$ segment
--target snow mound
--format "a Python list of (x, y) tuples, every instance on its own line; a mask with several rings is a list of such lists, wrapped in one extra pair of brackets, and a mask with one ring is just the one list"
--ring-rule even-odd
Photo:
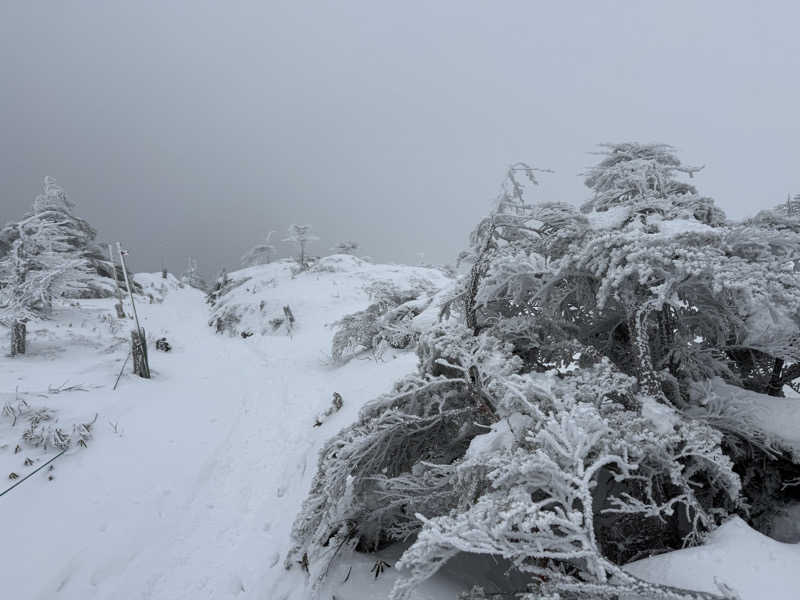
[(156, 302), (162, 302), (167, 295), (171, 292), (186, 287), (172, 274), (168, 272), (165, 279), (160, 271), (155, 273), (138, 273), (133, 276), (134, 282), (141, 286), (141, 294)]
[(725, 404), (738, 412), (748, 419), (766, 438), (779, 447), (791, 453), (795, 462), (800, 462), (800, 399), (792, 397), (787, 398), (777, 397), (762, 394), (727, 384), (721, 378), (715, 378), (711, 383), (711, 392), (717, 395)]
[(719, 593), (716, 581), (728, 586), (740, 594), (742, 600), (793, 600), (797, 598), (800, 587), (800, 544), (787, 544), (776, 541), (752, 529), (740, 517), (733, 517), (709, 535), (705, 545), (671, 552), (631, 563), (624, 568), (631, 574), (650, 582), (699, 591)]
[[(427, 289), (432, 296), (453, 282), (444, 272), (432, 268), (397, 265), (374, 264), (350, 255), (333, 255), (319, 260), (312, 268), (304, 272), (297, 272), (295, 262), (284, 261), (250, 267), (229, 274), (229, 280), (214, 300), (209, 322), (217, 331), (247, 337), (254, 335), (284, 335), (297, 328), (329, 326), (348, 314), (365, 309), (371, 303), (370, 290), (376, 285), (394, 286), (400, 289)], [(295, 322), (289, 323), (284, 307), (289, 307)], [(431, 321), (429, 314), (418, 326)]]
[(370, 263), (355, 256), (344, 254), (336, 254), (321, 258), (309, 269), (313, 272), (350, 272), (362, 269)]

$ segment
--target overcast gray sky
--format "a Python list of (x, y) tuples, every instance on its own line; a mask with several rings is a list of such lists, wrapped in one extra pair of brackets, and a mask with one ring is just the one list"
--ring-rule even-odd
[(595, 160), (589, 153), (601, 141), (660, 141), (676, 145), (687, 163), (706, 164), (696, 183), (733, 217), (742, 217), (800, 191), (800, 14), (797, 2), (519, 2), (415, 1), (104, 2), (0, 0), (0, 221), (16, 219), (29, 207), (46, 173), (57, 178), (104, 240), (124, 240), (137, 270), (158, 270), (163, 255), (172, 270), (182, 270), (188, 255), (197, 256), (203, 273), (238, 264), (238, 257), (272, 228), (283, 234), (290, 223), (312, 223), (322, 239), (310, 249), (320, 254), (342, 239), (359, 240), (364, 254), (387, 261), (449, 261), (466, 245), (467, 232), (487, 210), (507, 164), (520, 160), (557, 171), (543, 177), (539, 198), (580, 203), (588, 196), (578, 173)]

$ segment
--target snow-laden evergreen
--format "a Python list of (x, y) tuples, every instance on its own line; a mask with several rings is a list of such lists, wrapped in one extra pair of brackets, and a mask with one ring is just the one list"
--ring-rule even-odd
[[(651, 553), (693, 545), (732, 515), (741, 515), (757, 526), (783, 501), (800, 469), (774, 431), (710, 388), (716, 380), (766, 399), (780, 394), (800, 373), (795, 371), (800, 310), (800, 238), (789, 224), (794, 214), (764, 213), (750, 222), (734, 223), (682, 177), (693, 177), (700, 169), (683, 165), (670, 146), (625, 143), (604, 146), (599, 164), (588, 172), (586, 182), (593, 196), (580, 212), (565, 203), (529, 203), (526, 188), (536, 184), (537, 171), (525, 164), (512, 165), (492, 213), (476, 227), (468, 255), (473, 266), (443, 309), (443, 321), (423, 334), (418, 343), (419, 369), (363, 408), (357, 422), (333, 438), (323, 450), (314, 484), (294, 527), (295, 546), (285, 565), (306, 567), (314, 587), (322, 586), (333, 562), (345, 560), (351, 550), (375, 552), (395, 542), (413, 541), (397, 565), (404, 575), (396, 584), (391, 598), (404, 599), (459, 552), (503, 558), (528, 577), (528, 598), (641, 596), (651, 598), (696, 598), (709, 596), (646, 583), (625, 573), (623, 564)], [(720, 584), (717, 597), (734, 597), (734, 592)]]
[(298, 253), (297, 258), (299, 267), (302, 271), (307, 268), (306, 252), (308, 244), (319, 239), (313, 232), (312, 226), (308, 224), (303, 225), (293, 224), (288, 227), (288, 237), (283, 240), (297, 245)]
[(198, 270), (197, 260), (192, 257), (188, 257), (187, 266), (180, 279), (183, 284), (203, 291), (207, 290), (208, 286), (206, 282), (203, 279)]
[[(69, 199), (64, 189), (56, 183), (55, 179), (49, 176), (44, 178), (43, 192), (35, 197), (31, 211), (18, 221), (7, 223), (0, 231), (0, 256), (7, 261), (17, 260), (10, 257), (14, 252), (15, 244), (23, 246), (22, 254), (42, 256), (41, 261), (52, 267), (70, 265), (82, 273), (73, 272), (58, 279), (65, 283), (61, 289), (55, 289), (55, 294), (75, 298), (107, 297), (113, 295), (116, 289), (113, 277), (113, 268), (117, 269), (119, 278), (122, 283), (121, 267), (112, 265), (106, 248), (95, 243), (97, 232), (88, 222), (74, 214), (75, 203)], [(44, 270), (44, 266), (33, 266), (34, 270)], [(50, 256), (44, 257), (43, 252)]]

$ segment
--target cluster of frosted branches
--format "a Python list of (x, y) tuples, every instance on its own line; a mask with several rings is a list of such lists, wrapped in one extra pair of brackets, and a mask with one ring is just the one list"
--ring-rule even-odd
[(379, 350), (383, 344), (393, 348), (407, 348), (415, 344), (419, 336), (412, 326), (412, 319), (421, 313), (432, 303), (432, 292), (430, 286), (424, 282), (412, 288), (401, 289), (389, 282), (375, 282), (366, 290), (373, 301), (366, 309), (347, 315), (333, 325), (336, 329), (332, 342), (331, 354), (334, 362), (343, 362), (366, 350)]
[(51, 310), (54, 299), (78, 294), (91, 275), (88, 262), (79, 256), (64, 250), (67, 244), (56, 224), (46, 220), (32, 220), (19, 228), (18, 238), (14, 241), (8, 254), (0, 262), (0, 319), (7, 321), (15, 319), (23, 320), (37, 317)]
[[(14, 260), (25, 263), (22, 269), (25, 273), (36, 271), (53, 271), (49, 277), (29, 282), (27, 288), (36, 288), (45, 299), (62, 295), (69, 297), (108, 297), (114, 292), (113, 271), (114, 267), (103, 250), (95, 243), (96, 231), (84, 220), (76, 216), (73, 212), (75, 205), (52, 177), (44, 177), (44, 191), (35, 198), (31, 211), (18, 221), (9, 223), (0, 229), (0, 255), (4, 264), (0, 269), (4, 274), (4, 282), (0, 286), (19, 285), (9, 280), (18, 280), (20, 275), (19, 265), (13, 265)], [(18, 298), (24, 296), (31, 297), (38, 296), (29, 289), (18, 294)]]
[(92, 438), (92, 428), (97, 418), (97, 414), (92, 421), (72, 424), (71, 432), (65, 430), (58, 424), (55, 411), (46, 407), (33, 407), (22, 398), (15, 403), (5, 403), (0, 410), (0, 416), (8, 420), (13, 428), (19, 424), (25, 425), (20, 438), (25, 445), (36, 448), (64, 450), (76, 444), (85, 445)]
[[(643, 522), (650, 520), (666, 523), (680, 509), (690, 524), (684, 542), (691, 543), (720, 516), (708, 498), (699, 498), (695, 490), (709, 488), (703, 493), (725, 496), (730, 507), (738, 500), (739, 481), (719, 447), (720, 435), (709, 428), (686, 420), (672, 433), (659, 432), (648, 420), (602, 397), (576, 401), (571, 384), (558, 385), (548, 398), (540, 387), (532, 397), (526, 418), (511, 419), (511, 427), (495, 427), (488, 437), (504, 434), (503, 451), (468, 453), (453, 471), (488, 472), (488, 490), (467, 507), (436, 516), (416, 515), (423, 525), (415, 541), (397, 566), (411, 573), (397, 583), (392, 598), (406, 598), (409, 592), (458, 552), (503, 556), (535, 579), (543, 590), (602, 590), (604, 597), (625, 591), (633, 580), (609, 581), (613, 575), (617, 579), (621, 570), (607, 557), (597, 532), (606, 534), (602, 520), (620, 513)], [(519, 381), (511, 385), (519, 392)]]
[(451, 318), (425, 332), (418, 341), (419, 370), (363, 409), (358, 422), (332, 439), (323, 452), (314, 485), (293, 530), (295, 548), (289, 559), (308, 566), (317, 583), (343, 547), (372, 552), (394, 541), (414, 539), (397, 566), (403, 574), (394, 587), (393, 598), (400, 600), (459, 552), (505, 558), (530, 579), (520, 598), (611, 598), (635, 596), (680, 600), (736, 597), (728, 588), (715, 595), (652, 585), (628, 575), (620, 566), (643, 556), (694, 544), (728, 516), (782, 500), (765, 496), (761, 483), (781, 491), (781, 476), (800, 471), (748, 414), (710, 391), (714, 378), (762, 394), (778, 395), (800, 375), (800, 217), (790, 203), (741, 224), (727, 222), (723, 213), (681, 178), (699, 170), (683, 166), (668, 145), (619, 144), (607, 146), (585, 181), (594, 194), (581, 213), (564, 204), (527, 202), (525, 186), (536, 183), (535, 170), (521, 163), (510, 168), (492, 213), (480, 222), (472, 234), (471, 269), (442, 313)]

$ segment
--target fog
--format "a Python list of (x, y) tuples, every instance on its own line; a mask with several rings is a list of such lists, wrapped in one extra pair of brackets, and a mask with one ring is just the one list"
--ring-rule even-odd
[[(701, 192), (714, 197), (730, 216), (739, 218), (800, 192), (800, 37), (797, 33), (800, 11), (793, 2), (399, 2), (291, 2), (1, 2), (0, 19), (0, 221), (16, 220), (29, 207), (45, 174), (54, 176), (105, 240), (121, 240), (129, 248), (134, 268), (182, 270), (190, 254), (207, 276), (230, 265), (272, 229), (280, 241), (290, 223), (312, 223), (320, 239), (309, 250), (322, 255), (338, 240), (360, 241), (361, 253), (381, 261), (449, 263), (466, 244), (468, 231), (489, 208), (507, 164), (519, 160), (556, 171), (543, 176), (536, 198), (580, 203), (588, 197), (579, 173), (593, 162), (597, 143), (609, 141), (658, 141), (676, 145), (686, 163), (706, 165), (695, 181)], [(289, 254), (291, 245), (280, 243), (279, 253)]]

